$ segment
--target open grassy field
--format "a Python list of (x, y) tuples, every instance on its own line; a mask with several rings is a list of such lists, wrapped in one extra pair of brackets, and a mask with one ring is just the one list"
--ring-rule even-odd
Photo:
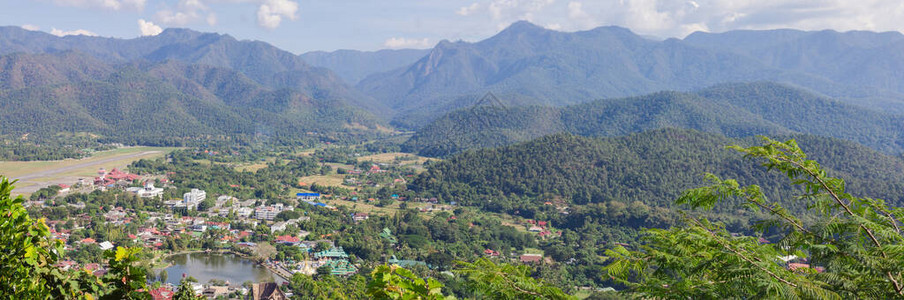
[(393, 153), (384, 153), (366, 156), (359, 157), (357, 161), (373, 161), (379, 163), (389, 163), (393, 162), (396, 157), (405, 157), (406, 159), (402, 161), (402, 164), (412, 164), (416, 163), (418, 164), (422, 164), (428, 160), (436, 160), (436, 159), (424, 157), (408, 153), (395, 152)]
[(96, 176), (99, 168), (111, 169), (116, 168), (122, 169), (132, 162), (141, 159), (151, 159), (163, 156), (177, 148), (153, 147), (125, 147), (112, 150), (95, 153), (92, 157), (80, 159), (71, 159), (56, 161), (31, 161), (27, 162), (15, 161), (0, 161), (0, 174), (15, 179), (19, 180), (12, 194), (29, 194), (41, 188), (55, 184), (73, 184), (80, 178), (92, 178)]
[(368, 204), (363, 201), (356, 202), (336, 199), (332, 199), (327, 201), (328, 204), (335, 206), (341, 206), (354, 207), (356, 211), (372, 214), (376, 213), (380, 214), (389, 215), (394, 214), (398, 209), (398, 203), (385, 207), (378, 207), (374, 205)]
[[(254, 172), (267, 167), (268, 163), (272, 163), (276, 161), (276, 157), (268, 157), (262, 161), (243, 163), (239, 164), (234, 167), (235, 170), (241, 172), (243, 171)], [(284, 162), (287, 163), (289, 162)]]
[(303, 182), (310, 186), (313, 183), (323, 186), (334, 186), (341, 187), (346, 175), (336, 174), (330, 174), (328, 175), (315, 175), (303, 177), (299, 179), (299, 182)]

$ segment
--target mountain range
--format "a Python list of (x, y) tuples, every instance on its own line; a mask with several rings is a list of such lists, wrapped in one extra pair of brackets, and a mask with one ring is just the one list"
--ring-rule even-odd
[(238, 41), (227, 35), (201, 33), (180, 29), (169, 29), (157, 36), (126, 40), (96, 37), (76, 36), (59, 37), (14, 27), (2, 27), (0, 34), (0, 101), (2, 124), (0, 134), (21, 133), (51, 134), (56, 132), (89, 131), (121, 141), (147, 143), (166, 138), (188, 138), (206, 135), (277, 135), (291, 139), (298, 136), (349, 132), (380, 132), (386, 122), (374, 116), (387, 113), (375, 101), (350, 87), (329, 70), (311, 66), (295, 55), (261, 42)]
[(392, 71), (371, 75), (357, 84), (358, 89), (398, 112), (393, 124), (413, 129), (447, 112), (468, 106), (486, 92), (494, 92), (511, 105), (563, 106), (605, 98), (633, 96), (665, 90), (688, 91), (726, 82), (771, 81), (789, 84), (860, 106), (904, 113), (904, 73), (899, 72), (904, 61), (904, 35), (896, 33), (776, 30), (766, 31), (742, 31), (719, 34), (695, 33), (684, 39), (648, 40), (621, 27), (604, 27), (572, 33), (552, 31), (521, 20), (492, 37), (475, 43), (443, 41), (415, 63)]
[(495, 147), (529, 140), (553, 133), (566, 132), (583, 136), (619, 136), (662, 128), (686, 128), (733, 137), (768, 136), (797, 133), (807, 133), (850, 140), (889, 153), (904, 152), (904, 134), (901, 130), (904, 116), (871, 110), (817, 95), (801, 89), (769, 82), (744, 83), (723, 84), (691, 92), (659, 92), (642, 96), (599, 100), (563, 107), (528, 106), (524, 107), (482, 106), (457, 111), (446, 115), (421, 128), (402, 146), (403, 150), (429, 156), (445, 156), (470, 149)]
[(372, 74), (385, 72), (406, 66), (415, 62), (430, 51), (426, 49), (385, 49), (383, 50), (375, 51), (339, 50), (331, 52), (319, 51), (314, 51), (301, 54), (300, 57), (310, 65), (329, 69), (333, 71), (348, 84), (352, 85), (356, 84), (366, 77)]
[[(801, 132), (851, 139), (885, 152), (900, 152), (900, 115), (904, 115), (904, 53), (904, 35), (893, 33), (778, 30), (691, 34), (684, 39), (650, 40), (623, 28), (611, 26), (576, 32), (552, 31), (524, 21), (515, 23), (494, 36), (478, 42), (442, 41), (430, 50), (407, 50), (314, 52), (296, 55), (262, 42), (238, 40), (228, 35), (170, 28), (155, 36), (127, 39), (80, 36), (61, 37), (15, 27), (0, 27), (0, 107), (7, 108), (0, 133), (89, 131), (122, 138), (134, 134), (189, 137), (203, 135), (262, 134), (289, 137), (304, 134), (364, 134), (442, 126), (446, 131), (472, 126), (458, 110), (471, 107), (488, 91), (498, 96), (505, 111), (487, 112), (496, 108), (472, 108), (466, 114), (492, 113), (517, 121), (489, 131), (479, 130), (464, 135), (468, 140), (459, 144), (502, 145), (560, 131), (593, 136), (615, 135), (662, 127), (685, 127), (734, 136)], [(424, 128), (407, 145), (412, 150), (434, 155), (447, 155), (472, 146), (433, 151), (428, 136), (444, 136), (431, 128)], [(172, 120), (185, 120), (179, 127)]]

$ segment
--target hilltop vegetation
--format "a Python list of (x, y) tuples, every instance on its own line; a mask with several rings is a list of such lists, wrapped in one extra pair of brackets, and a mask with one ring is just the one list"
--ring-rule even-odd
[[(150, 145), (181, 145), (187, 140), (200, 139), (210, 136), (240, 136), (273, 135), (286, 137), (285, 141), (296, 139), (328, 139), (336, 134), (372, 134), (382, 122), (363, 110), (328, 95), (309, 95), (294, 89), (270, 89), (233, 70), (201, 65), (189, 65), (173, 61), (119, 65), (108, 65), (83, 54), (66, 52), (58, 54), (16, 54), (0, 57), (0, 67), (7, 78), (0, 90), (0, 134), (32, 134), (38, 136), (51, 136), (61, 132), (89, 132), (102, 136), (106, 141)], [(309, 131), (318, 135), (304, 137)]]
[(480, 107), (451, 113), (422, 128), (403, 145), (404, 150), (427, 156), (445, 156), (469, 149), (499, 146), (527, 140), (558, 132), (566, 132), (583, 136), (616, 136), (662, 128), (686, 128), (734, 137), (799, 133), (805, 133), (851, 140), (884, 152), (897, 153), (904, 151), (904, 136), (899, 129), (900, 124), (904, 124), (904, 117), (864, 109), (779, 84), (764, 82), (720, 85), (690, 93), (672, 92), (661, 92), (638, 97), (599, 100), (588, 103), (564, 107), (519, 107), (507, 109), (496, 107)]
[[(557, 134), (518, 144), (492, 149), (469, 151), (431, 165), (428, 171), (420, 175), (412, 184), (414, 189), (448, 201), (459, 201), (493, 211), (508, 212), (520, 211), (523, 216), (543, 211), (542, 202), (553, 197), (560, 197), (567, 202), (580, 205), (618, 202), (626, 204), (637, 201), (652, 207), (666, 207), (685, 190), (704, 184), (702, 174), (709, 173), (762, 186), (775, 186), (780, 176), (767, 173), (723, 147), (734, 144), (745, 145), (756, 143), (753, 138), (735, 139), (689, 130), (663, 129), (625, 136), (599, 139), (580, 137), (567, 134)], [(851, 179), (847, 188), (855, 194), (866, 194), (898, 203), (904, 201), (899, 192), (904, 185), (904, 161), (849, 142), (806, 135), (794, 135), (801, 146), (815, 159), (826, 162), (824, 167), (832, 174)], [(789, 190), (765, 190), (771, 199), (789, 200)], [(724, 212), (731, 212), (735, 203), (730, 203)], [(791, 209), (804, 209), (790, 204)]]
[(334, 141), (371, 137), (385, 130), (385, 122), (376, 116), (387, 112), (368, 97), (351, 88), (327, 69), (312, 67), (297, 56), (262, 42), (239, 41), (227, 35), (203, 33), (182, 29), (169, 29), (157, 36), (132, 39), (118, 39), (82, 36), (59, 37), (16, 27), (0, 27), (0, 133), (52, 136), (58, 133), (88, 132), (98, 135), (103, 141), (150, 145), (181, 145), (188, 141), (211, 140), (269, 140), (292, 144), (301, 141)]

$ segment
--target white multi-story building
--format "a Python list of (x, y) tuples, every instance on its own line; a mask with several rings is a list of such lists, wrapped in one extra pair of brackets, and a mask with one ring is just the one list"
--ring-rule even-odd
[(140, 188), (136, 187), (128, 188), (127, 191), (135, 193), (138, 196), (144, 198), (153, 198), (158, 197), (162, 195), (164, 190), (163, 188), (157, 188), (150, 182), (146, 182), (144, 186)]
[(280, 212), (294, 209), (291, 207), (286, 207), (282, 204), (276, 204), (269, 206), (260, 206), (255, 209), (255, 218), (261, 220), (273, 220)]
[(199, 203), (205, 200), (206, 198), (206, 192), (203, 190), (193, 189), (189, 192), (184, 194), (183, 199), (184, 203)]
[(251, 216), (254, 211), (252, 208), (246, 207), (241, 207), (236, 210), (236, 215), (241, 218), (247, 218)]

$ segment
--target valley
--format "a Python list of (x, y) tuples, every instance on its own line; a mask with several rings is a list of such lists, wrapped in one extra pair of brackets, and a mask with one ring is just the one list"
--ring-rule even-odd
[[(655, 39), (616, 25), (569, 31), (518, 20), (478, 40), (444, 40), (415, 49), (313, 51), (297, 54), (262, 41), (184, 28), (167, 28), (136, 38), (54, 34), (17, 26), (0, 27), (0, 210), (10, 221), (0, 223), (0, 250), (17, 254), (2, 258), (0, 297), (21, 289), (25, 298), (152, 299), (250, 299), (263, 291), (278, 299), (890, 299), (904, 296), (904, 234), (904, 86), (904, 35), (898, 32), (774, 29), (692, 33), (680, 38)], [(226, 264), (230, 272), (212, 270)]]

